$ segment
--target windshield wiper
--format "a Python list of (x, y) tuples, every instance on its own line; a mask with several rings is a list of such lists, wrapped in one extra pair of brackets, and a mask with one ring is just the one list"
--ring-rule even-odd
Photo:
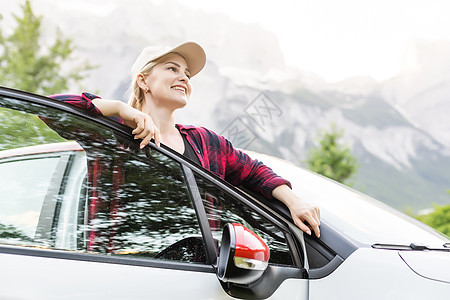
[(372, 248), (378, 249), (397, 250), (421, 251), (441, 251), (450, 252), (450, 248), (448, 248), (447, 244), (442, 245), (446, 248), (432, 248), (425, 245), (416, 243), (412, 243), (409, 245), (386, 244), (384, 244), (380, 243), (376, 243), (372, 245)]

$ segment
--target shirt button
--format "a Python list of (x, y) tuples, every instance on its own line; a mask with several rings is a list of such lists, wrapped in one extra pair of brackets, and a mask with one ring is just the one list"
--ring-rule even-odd
[(198, 151), (196, 152), (200, 154), (201, 153), (200, 150), (196, 150)]

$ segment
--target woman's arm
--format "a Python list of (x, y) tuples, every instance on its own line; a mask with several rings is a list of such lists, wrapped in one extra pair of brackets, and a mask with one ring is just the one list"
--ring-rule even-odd
[(294, 222), (302, 230), (311, 236), (311, 229), (305, 223), (309, 225), (315, 233), (317, 237), (320, 237), (320, 212), (318, 207), (314, 207), (303, 201), (296, 195), (292, 191), (290, 187), (290, 182), (275, 174), (271, 168), (256, 160), (251, 159), (248, 155), (239, 150), (235, 149), (229, 141), (222, 137), (218, 137), (218, 141), (227, 149), (221, 153), (227, 153), (226, 158), (227, 164), (225, 174), (225, 179), (235, 185), (243, 185), (262, 194), (268, 198), (272, 197), (284, 203), (289, 209)]
[(307, 222), (314, 232), (317, 237), (320, 237), (320, 211), (318, 207), (314, 207), (303, 201), (296, 195), (292, 191), (287, 185), (281, 185), (276, 187), (272, 192), (273, 197), (279, 200), (285, 204), (289, 208), (292, 217), (296, 225), (303, 231), (310, 235), (311, 235), (311, 231), (309, 227), (304, 223)]
[(160, 147), (160, 132), (153, 122), (152, 118), (148, 115), (140, 111), (135, 109), (123, 102), (115, 100), (105, 100), (94, 94), (84, 92), (80, 95), (74, 94), (62, 94), (52, 95), (48, 97), (61, 101), (85, 110), (88, 114), (96, 116), (119, 117), (121, 118), (120, 122), (122, 122), (133, 129), (132, 133), (135, 135), (135, 139), (142, 139), (140, 145), (141, 149), (150, 142), (153, 137), (156, 145)]

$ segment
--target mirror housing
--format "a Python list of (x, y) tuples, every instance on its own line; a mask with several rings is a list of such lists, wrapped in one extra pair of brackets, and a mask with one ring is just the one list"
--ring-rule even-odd
[(227, 223), (223, 230), (217, 269), (217, 275), (220, 281), (241, 284), (248, 284), (259, 279), (267, 268), (270, 255), (270, 251), (268, 247), (261, 238), (241, 224), (233, 223)]

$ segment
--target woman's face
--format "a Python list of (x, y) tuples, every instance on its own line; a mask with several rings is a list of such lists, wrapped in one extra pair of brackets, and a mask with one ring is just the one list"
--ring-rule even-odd
[(192, 89), (190, 82), (190, 73), (186, 62), (184, 58), (177, 54), (170, 54), (160, 62), (154, 66), (150, 73), (144, 78), (153, 100), (158, 104), (166, 106), (168, 105), (177, 108), (185, 106), (190, 96)]

